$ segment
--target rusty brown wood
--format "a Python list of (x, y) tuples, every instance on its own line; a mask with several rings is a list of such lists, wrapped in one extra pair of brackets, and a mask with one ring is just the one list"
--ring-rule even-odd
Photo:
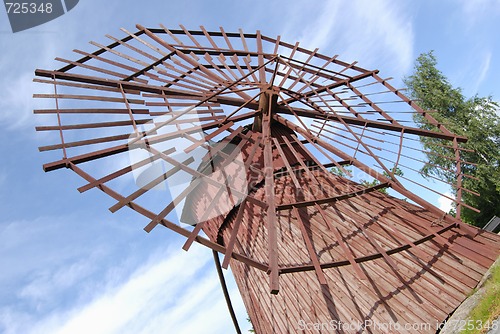
[(465, 205), (462, 201), (462, 176), (460, 158), (460, 153), (458, 149), (458, 143), (456, 139), (456, 137), (453, 141), (454, 150), (456, 162), (456, 171), (457, 179), (456, 188), (457, 186), (456, 195), (456, 216), (459, 220), (461, 216), (461, 213), (462, 205), (470, 208), (470, 206)]
[(246, 107), (248, 104), (252, 103), (252, 102), (263, 94), (263, 91), (259, 91), (257, 94), (236, 109), (228, 115), (222, 120), (223, 123), (227, 121), (227, 119), (233, 116), (237, 113), (242, 109)]
[(233, 69), (237, 69), (237, 66), (235, 65), (228, 65), (226, 61), (227, 58), (222, 54), (221, 54), (217, 56), (218, 58), (218, 59), (227, 71), (232, 75), (233, 79), (237, 80), (238, 78), (237, 74), (233, 71)]
[[(112, 49), (116, 47), (121, 44), (127, 44), (125, 43), (132, 39), (131, 35), (126, 37), (120, 40), (110, 44), (107, 47), (107, 49)], [(68, 65), (58, 70), (61, 72), (66, 72), (71, 69), (75, 67), (77, 65)], [(86, 56), (76, 61), (78, 63), (83, 63), (91, 59), (90, 57)], [(93, 55), (99, 55), (107, 51), (105, 48), (101, 48), (101, 49), (94, 52)], [(142, 30), (137, 32), (134, 34), (139, 36), (139, 35), (143, 34)]]
[[(187, 166), (179, 162), (167, 155), (161, 154), (163, 153), (150, 146), (147, 148), (154, 154), (158, 154), (166, 161), (174, 166), (179, 166), (181, 169), (195, 177), (197, 179), (202, 179), (214, 186), (220, 187), (225, 185), (209, 177), (207, 177), (202, 173)], [(269, 205), (257, 199), (250, 195), (241, 192), (233, 187), (229, 186), (228, 187), (233, 195), (241, 199), (247, 197), (249, 201), (253, 203), (258, 205), (263, 208), (267, 208)], [(161, 221), (160, 217), (155, 217), (158, 218), (154, 220), (151, 225), (156, 225)]]
[[(113, 97), (98, 96), (86, 95), (64, 94), (33, 94), (33, 98), (47, 98), (70, 99), (95, 101), (110, 102), (123, 102), (123, 98)], [(140, 99), (129, 99), (129, 103), (136, 104), (141, 104), (143, 105), (145, 101)]]
[[(312, 86), (320, 88), (323, 87), (319, 84), (314, 83), (322, 77), (320, 73), (338, 57), (338, 55), (334, 55), (334, 56), (327, 60), (325, 62), (321, 67), (317, 69), (315, 73), (312, 73), (312, 77), (309, 80), (309, 84)], [(308, 87), (309, 86), (305, 85), (303, 87), (297, 90), (298, 93), (300, 93)], [(317, 52), (315, 49), (315, 54), (316, 56)], [(288, 88), (292, 89), (292, 85)]]
[(388, 187), (390, 183), (383, 183), (356, 191), (341, 195), (327, 198), (316, 199), (308, 201), (297, 202), (295, 203), (278, 205), (275, 209), (279, 211), (284, 210), (289, 210), (295, 207), (302, 207), (313, 206), (319, 204), (333, 203), (339, 201), (353, 197), (362, 195), (380, 189)]
[[(105, 50), (113, 54), (131, 62), (143, 66), (148, 66), (148, 63), (131, 56), (110, 48), (99, 43), (92, 41), (89, 43), (97, 47)], [(157, 58), (139, 49), (132, 46), (127, 43), (125, 43), (117, 42), (121, 45), (125, 47), (146, 57), (155, 61)], [(115, 41), (119, 41), (119, 40), (109, 35), (105, 36)]]
[[(412, 242), (412, 244), (406, 244), (386, 251), (386, 255), (391, 255), (399, 253), (405, 251), (415, 246), (412, 245), (418, 245), (433, 239), (438, 235), (454, 228), (454, 224), (450, 224), (436, 232), (436, 234), (432, 233)], [(313, 271), (315, 266), (309, 265), (302, 265), (300, 266), (296, 266), (280, 267), (280, 273), (285, 274), (303, 271)], [(380, 253), (375, 253), (363, 256), (355, 258), (355, 262), (360, 263), (371, 261), (377, 259), (383, 258), (383, 255)], [(338, 261), (327, 263), (322, 263), (321, 266), (323, 269), (340, 267), (350, 265), (350, 262), (347, 260)]]
[[(381, 162), (379, 157), (373, 153), (368, 144), (361, 140), (358, 135), (354, 132), (340, 116), (338, 116), (334, 109), (325, 103), (330, 111), (338, 121), (339, 120), (341, 124), (343, 124), (346, 129), (356, 140), (360, 144), (361, 144), (371, 158), (375, 160), (378, 164), (389, 176), (391, 180), (391, 184), (394, 183), (402, 187), (402, 186), (391, 169), (388, 168)], [(344, 101), (340, 99), (340, 103), (349, 110), (350, 106)], [(315, 95), (321, 99), (324, 99), (318, 94)], [(338, 99), (337, 95), (332, 93), (335, 98)], [(330, 93), (332, 92), (329, 89), (326, 90)], [(368, 124), (365, 122), (365, 127)]]
[[(194, 60), (171, 46), (163, 40), (159, 38), (149, 30), (139, 25), (137, 25), (138, 28), (145, 31), (146, 34), (152, 39), (169, 50), (169, 51), (173, 52), (175, 51), (178, 56), (185, 61), (195, 67), (197, 67), (210, 79), (217, 83), (221, 83), (221, 78), (203, 66), (198, 63)], [(235, 93), (246, 100), (246, 99), (250, 98), (248, 95), (242, 92)], [(253, 74), (255, 70), (251, 70), (248, 75)], [(230, 88), (235, 85), (232, 84), (228, 86)], [(213, 94), (216, 95), (218, 94)]]
[(304, 129), (308, 129), (308, 127), (306, 125), (293, 109), (294, 108), (291, 108), (289, 104), (285, 101), (280, 93), (278, 93), (278, 95), (285, 104), (285, 105), (288, 109), (294, 116), (297, 121), (301, 124)]
[[(347, 154), (326, 142), (318, 138), (309, 138), (310, 136), (307, 132), (294, 124), (278, 115), (274, 114), (274, 119), (291, 129), (301, 134), (307, 139), (313, 141), (344, 160), (352, 161), (352, 164), (369, 175), (377, 179), (383, 183), (389, 183), (394, 190), (412, 200), (419, 205), (436, 214), (439, 215), (443, 214), (442, 210), (409, 191), (400, 185), (395, 183), (390, 180), (358, 160), (354, 160)], [(452, 223), (459, 224), (462, 229), (471, 237), (477, 236), (477, 232), (460, 222), (460, 221), (449, 215), (445, 215), (445, 220)]]
[[(207, 90), (211, 90), (212, 88), (211, 83), (202, 77), (193, 78), (197, 80), (190, 79), (190, 75), (196, 72), (196, 68), (192, 68), (187, 66), (180, 65), (184, 70), (179, 69), (166, 64), (167, 63), (162, 63), (166, 69), (168, 70), (158, 68), (156, 68), (156, 72), (164, 76), (165, 77), (173, 79), (171, 80), (164, 79), (161, 77), (157, 77), (164, 83), (165, 83), (164, 87), (168, 88), (174, 85), (180, 87), (190, 90), (202, 93)], [(166, 70), (180, 74), (179, 75), (171, 74)]]
[[(297, 70), (300, 72), (304, 71), (311, 60), (313, 59), (317, 52), (318, 52), (319, 48), (315, 48), (312, 52), (307, 59), (303, 62), (301, 67)], [(293, 90), (293, 89), (301, 80), (299, 79), (303, 78), (303, 76), (299, 77), (298, 75), (294, 80), (295, 81), (286, 88), (289, 90)], [(320, 70), (316, 70), (315, 74), (313, 74), (313, 77), (308, 80), (309, 84), (312, 85), (320, 76), (317, 74), (322, 72)], [(326, 64), (321, 68), (323, 69), (328, 65)], [(300, 93), (300, 89), (296, 91)], [(309, 71), (307, 72), (311, 74)]]
[[(316, 158), (314, 154), (310, 154), (310, 155), (317, 167), (321, 168), (324, 172), (328, 173), (329, 171), (326, 169), (328, 164), (323, 164)], [(297, 136), (293, 135), (291, 136), (294, 141), (294, 143), (297, 143), (303, 151), (308, 152), (309, 152), (302, 142), (299, 140), (298, 140)], [(289, 139), (285, 139), (285, 140), (292, 151), (293, 150), (294, 150), (292, 145), (291, 144), (288, 140)], [(341, 165), (340, 162), (339, 165)]]
[(233, 229), (228, 243), (226, 247), (226, 253), (223, 260), (222, 266), (225, 270), (228, 268), (237, 239), (238, 233), (245, 213), (246, 201), (245, 197), (240, 204), (238, 208), (238, 212), (236, 216), (235, 220), (233, 224)]
[(43, 146), (39, 147), (40, 152), (60, 149), (91, 145), (95, 144), (111, 142), (118, 141), (126, 140), (135, 136), (129, 133), (125, 134), (96, 138), (72, 142), (65, 142), (58, 144)]
[[(304, 137), (308, 143), (321, 153), (332, 162), (330, 163), (332, 164), (340, 170), (348, 175), (350, 175), (349, 171), (346, 170), (335, 158), (331, 157), (328, 153), (324, 151), (320, 145), (316, 145), (316, 142), (318, 138), (313, 135), (309, 130), (307, 133), (308, 135)], [(349, 159), (343, 159), (349, 161), (353, 158)], [(298, 132), (300, 131), (295, 131)]]
[[(36, 75), (50, 80), (34, 79), (40, 83), (69, 87), (68, 94), (54, 94), (56, 109), (34, 110), (38, 114), (56, 114), (59, 122), (36, 127), (40, 131), (59, 131), (61, 138), (55, 147), (66, 150), (66, 134), (82, 135), (85, 131), (66, 132), (93, 128), (94, 137), (73, 139), (68, 145), (79, 146), (108, 143), (106, 148), (71, 156), (43, 165), (47, 171), (67, 167), (87, 180), (81, 191), (95, 187), (154, 222), (186, 237), (185, 249), (195, 241), (224, 254), (225, 269), (230, 263), (252, 320), (260, 319), (256, 330), (262, 332), (282, 332), (296, 316), (314, 314), (316, 319), (349, 319), (422, 323), (445, 317), (477, 282), (499, 251), (496, 241), (463, 224), (460, 220), (445, 214), (407, 189), (407, 179), (382, 176), (385, 165), (394, 165), (413, 172), (425, 161), (404, 153), (423, 136), (451, 141), (439, 145), (456, 154), (446, 158), (454, 166), (447, 169), (457, 173), (457, 191), (475, 193), (463, 188), (461, 151), (468, 150), (459, 145), (465, 138), (452, 133), (430, 116), (433, 111), (424, 111), (372, 71), (302, 47), (256, 33), (197, 30), (189, 30), (181, 25), (179, 29), (142, 28), (120, 40), (113, 37), (110, 46), (91, 43), (101, 49), (93, 53), (75, 50), (85, 57), (58, 71), (37, 70)], [(244, 158), (235, 168), (245, 170), (248, 183), (249, 197), (237, 196), (243, 202), (223, 220), (205, 221), (191, 229), (184, 229), (164, 218), (176, 203), (171, 203), (157, 212), (148, 211), (137, 204), (148, 191), (181, 171), (197, 178), (213, 160), (218, 167), (231, 161), (231, 153), (225, 149), (229, 143), (237, 144)], [(169, 163), (168, 154), (151, 150), (151, 157), (116, 170), (107, 171), (98, 179), (92, 177), (76, 165), (89, 161), (98, 169), (98, 159), (113, 160), (113, 155), (155, 144), (166, 144), (177, 137), (190, 141), (188, 151), (198, 147), (208, 150), (199, 167), (195, 168), (192, 160), (170, 161), (171, 169), (125, 197), (109, 189), (110, 181), (130, 175), (133, 169), (161, 159)], [(363, 193), (359, 185), (331, 174), (327, 168), (347, 165), (367, 173), (418, 205), (413, 205), (373, 191)], [(116, 131), (129, 125), (138, 133), (138, 126), (164, 114), (172, 126), (159, 131), (164, 119), (154, 120), (159, 127), (130, 139)], [(211, 216), (225, 184), (218, 182), (208, 184), (217, 194), (199, 212), (202, 218)], [(414, 128), (403, 121), (412, 114), (422, 114), (438, 131)], [(112, 117), (101, 122), (92, 120), (85, 124), (75, 124), (73, 114)], [(127, 108), (85, 108), (101, 98), (94, 95), (104, 95), (104, 100)], [(194, 110), (175, 111), (171, 108), (191, 107), (201, 102), (197, 120), (202, 124), (192, 126)], [(61, 109), (57, 100), (70, 97), (78, 109)], [(291, 196), (292, 211), (279, 210), (291, 200), (288, 193), (302, 185), (303, 191)], [(263, 131), (248, 124), (251, 118), (263, 118)], [(134, 95), (152, 110), (132, 108)], [(385, 111), (382, 104), (400, 102), (396, 110)], [(265, 289), (268, 282), (272, 293), (280, 293), (278, 297), (267, 297)], [(281, 98), (278, 105), (269, 102), (271, 94)], [(226, 136), (212, 148), (207, 141)], [(433, 295), (451, 296), (440, 304)], [(327, 157), (327, 164), (313, 155), (319, 153)], [(378, 162), (374, 167), (365, 162), (372, 157)], [(206, 137), (200, 139), (194, 132), (205, 132)], [(198, 235), (202, 228), (210, 240)], [(287, 69), (278, 71), (279, 64), (286, 64)], [(70, 155), (84, 150), (67, 150)], [(79, 89), (89, 92), (76, 95)], [(422, 190), (427, 186), (416, 182)]]
[(274, 189), (274, 174), (272, 151), (271, 128), (271, 115), (273, 110), (272, 96), (267, 93), (262, 95), (260, 101), (261, 109), (263, 113), (262, 128), (262, 132), (264, 148), (263, 154), (264, 158), (265, 196), (267, 205), (268, 205), (266, 214), (267, 218), (268, 242), (269, 264), (270, 286), (270, 294), (278, 294), (279, 290), (278, 254), (277, 245), (277, 228), (278, 220), (276, 214), (276, 209)]
[(139, 69), (113, 60), (103, 57), (91, 54), (87, 52), (76, 49), (74, 49), (73, 52), (86, 56), (88, 56), (91, 58), (116, 67), (127, 70), (127, 71), (134, 72), (139, 71)]
[[(440, 195), (453, 202), (456, 202), (458, 205), (458, 200), (449, 196), (443, 194), (432, 188), (421, 184), (415, 181), (410, 179), (403, 176), (399, 176), (403, 179), (407, 180), (407, 181), (418, 185), (430, 191)], [(480, 211), (478, 209), (464, 203), (460, 204), (468, 208), (473, 211), (477, 212), (478, 214)], [(445, 183), (447, 182), (442, 182)]]
[[(257, 35), (256, 39), (257, 51), (259, 55), (258, 56), (258, 64), (260, 65), (264, 64), (263, 49), (261, 32), (257, 29), (256, 35)], [(262, 85), (267, 83), (265, 71), (264, 67), (262, 66), (259, 70), (259, 81)]]
[[(109, 70), (94, 66), (76, 62), (68, 60), (61, 58), (57, 57), (55, 60), (68, 64), (94, 71), (100, 73), (108, 74), (108, 75), (121, 79), (125, 78), (128, 76), (126, 74), (114, 71)], [(146, 83), (144, 80), (142, 83)]]
[(53, 77), (53, 82), (52, 82), (54, 89), (54, 95), (56, 96), (55, 101), (56, 110), (58, 126), (59, 130), (59, 135), (61, 142), (63, 154), (63, 159), (67, 159), (66, 143), (65, 142), (64, 135), (62, 127), (61, 115), (59, 111), (59, 102), (57, 96), (58, 96), (57, 87), (57, 82), (55, 77)]
[[(130, 32), (124, 28), (121, 28), (122, 31), (131, 36), (136, 40), (144, 45), (150, 49), (158, 53), (163, 56), (166, 56), (168, 53), (146, 41), (138, 36)], [(147, 34), (147, 30), (143, 28), (144, 29), (140, 29), (140, 30), (151, 38), (151, 36)], [(140, 25), (136, 25), (137, 27)]]
[(278, 150), (280, 156), (296, 188), (297, 189), (302, 189), (302, 187), (300, 183), (295, 175), (291, 166), (285, 155), (284, 151), (282, 149), (280, 144), (276, 138), (271, 138), (274, 143), (274, 147)]
[[(348, 124), (353, 125), (358, 125), (381, 129), (393, 131), (398, 133), (403, 129), (407, 133), (449, 140), (456, 138), (460, 142), (466, 142), (467, 138), (463, 137), (414, 128), (401, 126), (396, 126), (382, 122), (367, 120), (360, 120), (338, 115), (337, 118), (341, 119)], [(99, 78), (79, 75), (75, 75), (67, 73), (59, 73), (52, 71), (37, 70), (35, 73), (40, 76), (51, 77), (54, 75), (59, 79), (72, 80), (97, 84), (102, 84), (106, 86), (116, 87), (121, 81), (105, 80)], [(183, 92), (159, 86), (150, 86), (132, 82), (123, 83), (124, 89), (132, 89), (146, 92), (159, 93), (163, 92), (171, 94), (176, 93), (182, 95), (196, 95), (192, 93)], [(308, 110), (292, 108), (297, 115), (312, 118), (324, 118), (325, 116), (313, 110)], [(228, 105), (234, 105), (239, 106), (247, 101), (226, 97), (216, 97), (217, 102)], [(285, 106), (278, 106), (277, 110), (282, 113), (286, 114), (291, 113)], [(254, 109), (258, 108), (258, 103), (250, 102), (247, 107)]]
[[(289, 151), (290, 151), (299, 163), (301, 167), (300, 169), (296, 169), (292, 171), (292, 173), (298, 171), (304, 171), (305, 173), (318, 189), (321, 189), (325, 196), (327, 194), (326, 193), (320, 183), (308, 167), (301, 158), (299, 154), (295, 149), (290, 141), (286, 136), (282, 136), (281, 138), (284, 142)], [(306, 149), (304, 152), (307, 152), (307, 155), (312, 157), (314, 155)], [(324, 167), (320, 164), (325, 172), (329, 172)], [(297, 145), (302, 148), (300, 144)], [(292, 174), (289, 173), (291, 177)], [(309, 189), (311, 188), (309, 185)], [(294, 143), (296, 143), (295, 140)]]
[[(119, 126), (131, 126), (133, 125), (132, 121), (117, 121), (113, 122), (89, 123), (78, 124), (58, 125), (35, 126), (36, 131), (49, 131), (70, 130), (93, 129), (98, 128), (103, 128)], [(139, 119), (135, 121), (138, 124), (146, 124), (152, 121), (147, 117), (146, 119)]]
[[(196, 180), (192, 182), (177, 196), (159, 213), (144, 227), (144, 231), (149, 233), (159, 224), (161, 224), (161, 221), (166, 218), (166, 217), (180, 202), (184, 200), (189, 193), (195, 189), (201, 182), (199, 178), (197, 183)], [(174, 167), (182, 169), (180, 164)], [(129, 203), (125, 203), (126, 206)], [(192, 234), (190, 233), (188, 237)]]
[(226, 179), (226, 186), (221, 186), (218, 190), (214, 197), (210, 201), (210, 203), (201, 217), (199, 223), (198, 221), (182, 247), (183, 250), (188, 251), (191, 246), (201, 230), (201, 229), (210, 216), (210, 215), (215, 208), (219, 201), (221, 196), (226, 192), (230, 193), (230, 188), (227, 184), (227, 182), (231, 182), (231, 178)]
[(185, 153), (188, 153), (192, 151), (203, 144), (211, 140), (218, 135), (222, 133), (235, 124), (231, 122), (228, 123), (224, 124), (211, 133), (207, 135), (205, 135), (203, 139), (196, 142), (191, 145), (184, 150)]
[(203, 157), (202, 158), (200, 166), (201, 169), (203, 169), (207, 166), (203, 166), (203, 163), (207, 165), (212, 163), (212, 158), (221, 152), (233, 139), (241, 134), (243, 130), (243, 126), (242, 128), (241, 126), (234, 130), (233, 131), (230, 127), (226, 129), (231, 133), (213, 147), (210, 148), (210, 154), (208, 154)]
[[(228, 89), (230, 89), (234, 86), (240, 81), (248, 76), (254, 72), (250, 72), (250, 73), (245, 76), (244, 76), (237, 81), (232, 82), (213, 93), (208, 96), (204, 99), (192, 107), (188, 108), (185, 112), (187, 113), (190, 109), (190, 108), (193, 109), (214, 97), (220, 93)], [(157, 130), (165, 125), (166, 125), (177, 119), (179, 117), (183, 115), (183, 113), (180, 113), (167, 121), (163, 122), (156, 126), (152, 129), (147, 131), (146, 134)], [(269, 60), (271, 61), (266, 62), (263, 66), (265, 66), (273, 60)]]
[[(204, 59), (210, 64), (211, 68), (216, 70), (222, 77), (228, 81), (232, 81), (232, 80), (218, 65), (213, 62), (213, 58), (207, 53), (204, 55)], [(236, 93), (240, 91), (234, 90), (235, 94)], [(204, 65), (203, 65), (203, 66), (207, 67)]]
[(315, 270), (319, 282), (323, 285), (327, 285), (327, 281), (321, 267), (319, 259), (311, 239), (308, 233), (304, 222), (301, 216), (297, 207), (293, 207), (292, 213), (297, 220), (307, 249)]
[[(100, 108), (96, 108), (92, 109), (43, 109), (45, 110), (38, 109), (34, 110), (34, 114), (57, 114), (58, 112), (62, 114), (87, 114), (85, 113), (94, 114), (92, 113), (99, 114), (128, 114), (129, 111), (127, 109), (105, 108), (106, 109)], [(149, 109), (139, 109), (133, 108), (131, 110), (133, 114), (149, 115)]]
[(357, 262), (356, 262), (353, 254), (346, 244), (340, 232), (336, 226), (332, 226), (324, 211), (319, 204), (315, 203), (315, 208), (320, 214), (323, 220), (330, 230), (334, 235), (339, 245), (342, 249), (349, 262), (355, 271), (359, 278), (363, 280), (368, 280), (365, 273)]
[[(85, 84), (72, 82), (62, 81), (56, 81), (57, 86), (67, 86), (71, 87), (87, 89), (91, 89), (101, 91), (119, 92), (119, 89), (110, 87), (106, 87), (98, 85)], [(53, 80), (48, 80), (36, 78), (35, 78), (31, 81), (38, 83), (42, 83), (53, 84)], [(140, 95), (139, 91), (128, 90), (127, 93), (129, 94)]]
[(385, 80), (383, 79), (375, 73), (373, 76), (380, 83), (393, 92), (400, 98), (407, 103), (427, 120), (431, 124), (435, 126), (440, 130), (445, 133), (449, 135), (453, 135), (445, 126), (441, 124), (433, 118), (430, 114), (426, 112), (421, 108), (413, 101), (408, 98), (398, 90), (396, 89)]
[[(232, 256), (233, 258), (255, 268), (263, 271), (267, 270), (268, 266), (247, 257), (241, 254), (232, 252)], [(225, 254), (225, 248), (220, 245), (198, 235), (195, 241), (216, 251)], [(161, 224), (167, 228), (185, 237), (191, 232), (165, 219), (162, 219)], [(88, 182), (92, 182), (96, 180), (77, 166), (71, 163), (67, 163), (69, 167)], [(146, 217), (153, 218), (155, 214), (132, 202), (128, 205), (134, 210)], [(121, 195), (105, 185), (101, 185), (100, 189), (113, 198), (119, 201), (123, 198)]]
[[(181, 170), (180, 166), (175, 166), (169, 170), (148, 183), (143, 187), (140, 188), (129, 195), (123, 198), (108, 209), (113, 213), (125, 206), (130, 206), (130, 203), (144, 194), (151, 189), (175, 174)], [(88, 184), (90, 185), (95, 185), (102, 188), (102, 180), (96, 180)], [(195, 160), (191, 157), (181, 162), (186, 165), (191, 164)]]
[[(45, 164), (43, 167), (45, 171), (51, 171), (66, 167), (69, 162), (76, 164), (87, 162), (128, 151), (130, 148), (129, 144), (123, 144), (108, 148), (75, 156)], [(212, 129), (217, 127), (220, 125), (217, 121), (213, 123), (201, 126), (196, 126), (183, 131), (185, 133), (192, 133)], [(234, 117), (229, 121), (236, 122), (250, 118), (254, 116), (254, 113), (247, 113), (247, 114)], [(162, 141), (175, 138), (182, 134), (171, 134), (167, 136), (160, 136), (157, 141)], [(155, 143), (156, 141), (150, 138), (149, 143)]]
[(147, 66), (141, 69), (137, 69), (134, 73), (122, 80), (127, 81), (128, 81), (132, 80), (150, 70), (161, 64), (168, 59), (175, 53), (172, 52), (167, 55), (161, 58)]
[[(280, 56), (279, 61), (280, 63), (289, 67), (288, 71), (284, 74), (282, 79), (280, 83), (278, 85), (279, 87), (283, 87), (283, 86), (291, 72), (292, 72), (293, 68), (291, 65), (282, 61), (283, 56)], [(296, 42), (296, 43), (291, 51), (289, 58), (293, 58), (299, 46), (299, 42)]]
[[(320, 88), (314, 89), (311, 86), (311, 91), (302, 94), (298, 94), (298, 96), (302, 97), (310, 97), (316, 95), (318, 95), (329, 90), (346, 85), (349, 83), (353, 82), (369, 77), (378, 72), (379, 71), (372, 71), (368, 72), (362, 73), (355, 77), (345, 79), (328, 85)], [(290, 98), (285, 102), (290, 103), (297, 100), (296, 98)]]
[[(155, 155), (132, 164), (125, 167), (107, 175), (96, 180), (95, 182), (86, 184), (87, 185), (82, 186), (77, 189), (81, 193), (105, 183), (117, 178), (130, 172), (138, 168), (149, 164), (154, 162), (161, 156)], [(171, 154), (175, 152), (175, 148), (171, 148), (162, 152), (165, 154)], [(188, 163), (193, 162), (189, 158)]]
[[(365, 154), (369, 154), (366, 152), (361, 150), (356, 146), (349, 145), (345, 143), (347, 141), (352, 142), (357, 144), (361, 143), (358, 140), (345, 136), (339, 133), (334, 132), (316, 125), (315, 124), (311, 124), (311, 128), (319, 129), (317, 130), (312, 130), (310, 131), (318, 137), (321, 137), (326, 138), (339, 144), (347, 147), (353, 149), (353, 151), (358, 152), (358, 151), (363, 153)], [(334, 138), (320, 133), (321, 129), (322, 130), (326, 132), (335, 136), (343, 138), (343, 139), (338, 140)], [(377, 150), (379, 151), (383, 150), (380, 147), (367, 144), (367, 146)], [(355, 158), (355, 154), (353, 154), (353, 159)]]

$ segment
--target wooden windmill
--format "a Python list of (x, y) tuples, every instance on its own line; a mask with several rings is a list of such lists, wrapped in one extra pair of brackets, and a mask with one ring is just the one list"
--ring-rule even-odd
[[(40, 148), (41, 152), (57, 150), (63, 156), (43, 166), (46, 171), (69, 168), (87, 181), (78, 191), (98, 188), (117, 201), (109, 210), (113, 212), (127, 206), (147, 218), (146, 232), (160, 225), (186, 237), (185, 251), (196, 241), (223, 255), (222, 268), (231, 268), (256, 333), (326, 333), (391, 332), (382, 326), (400, 326), (400, 332), (435, 333), (436, 327), (464, 300), (499, 254), (500, 238), (460, 222), (463, 189), (461, 165), (469, 163), (459, 157), (466, 138), (453, 134), (376, 72), (302, 47), (257, 33), (197, 30), (138, 27), (135, 33), (122, 29), (126, 35), (122, 40), (108, 35), (112, 44), (91, 43), (99, 49), (92, 53), (74, 50), (83, 57), (75, 61), (57, 58), (66, 65), (58, 70), (37, 70), (35, 81), (54, 91), (34, 96), (54, 100), (54, 108), (35, 110), (35, 114), (51, 114), (56, 124), (36, 127), (38, 131), (52, 131), (57, 142)], [(446, 149), (457, 177), (456, 184), (456, 218), (421, 198), (423, 193), (448, 197), (442, 190), (450, 185), (429, 186), (418, 172), (425, 163), (419, 142), (421, 137), (434, 138)], [(429, 130), (413, 127), (412, 115), (418, 115), (427, 121)], [(409, 330), (404, 328), (406, 324), (429, 324)], [(392, 189), (394, 197), (377, 190)], [(359, 179), (374, 180), (369, 187)]]

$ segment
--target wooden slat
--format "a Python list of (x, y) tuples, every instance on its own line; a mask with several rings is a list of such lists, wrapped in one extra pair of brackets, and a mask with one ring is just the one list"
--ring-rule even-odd
[[(33, 94), (33, 98), (49, 98), (56, 99), (54, 98), (62, 99), (66, 99), (87, 100), (91, 101), (112, 102), (124, 102), (123, 98), (108, 97), (102, 96), (85, 95), (59, 94)], [(141, 104), (143, 105), (145, 101), (140, 99), (127, 99), (129, 103), (136, 104)]]
[(232, 253), (233, 253), (234, 247), (236, 243), (237, 237), (245, 211), (245, 209), (247, 202), (245, 197), (240, 204), (238, 208), (238, 212), (234, 221), (233, 227), (229, 241), (226, 247), (226, 253), (223, 260), (222, 267), (225, 269), (227, 269), (229, 265)]
[[(157, 155), (156, 156), (152, 156), (125, 167), (98, 179), (94, 182), (80, 187), (78, 189), (79, 192), (84, 192), (88, 190), (126, 174), (138, 168), (152, 163), (157, 160), (161, 156)], [(163, 151), (163, 153), (168, 155), (176, 151), (174, 147)]]
[(363, 280), (368, 280), (365, 273), (357, 262), (355, 261), (354, 256), (351, 251), (347, 246), (340, 232), (336, 226), (332, 226), (324, 211), (319, 204), (315, 204), (315, 208), (320, 214), (323, 220), (328, 226), (330, 231), (332, 232), (336, 239), (338, 244), (342, 249), (349, 262), (354, 269), (359, 278)]
[(85, 140), (78, 141), (72, 142), (66, 142), (63, 144), (58, 144), (38, 147), (40, 152), (54, 150), (58, 149), (76, 147), (104, 143), (116, 141), (126, 140), (130, 138), (135, 135), (128, 133), (130, 134), (124, 134), (112, 136), (102, 137)]
[[(89, 123), (80, 124), (76, 124), (56, 126), (35, 126), (36, 131), (45, 131), (66, 130), (89, 129), (96, 128), (116, 127), (125, 126), (132, 126), (134, 122), (130, 121), (117, 121), (113, 122)], [(136, 121), (137, 124), (146, 124), (152, 121), (151, 119), (141, 119)]]
[(292, 210), (293, 215), (297, 220), (307, 249), (312, 262), (315, 269), (316, 274), (321, 285), (327, 285), (327, 281), (324, 274), (322, 269), (316, 252), (312, 243), (312, 241), (306, 229), (305, 224), (297, 208), (295, 206)]
[[(58, 114), (56, 113), (65, 114), (128, 114), (130, 110), (126, 109), (106, 108), (98, 108), (80, 109), (38, 109), (34, 110), (34, 114)], [(132, 108), (131, 111), (133, 114), (137, 114), (148, 115), (149, 113), (149, 109), (138, 109)]]
[[(221, 186), (218, 190), (214, 197), (210, 201), (208, 206), (205, 210), (199, 221), (195, 225), (193, 230), (187, 239), (182, 247), (183, 250), (188, 251), (190, 248), (196, 237), (205, 223), (209, 218), (212, 212), (220, 202), (220, 197), (225, 193), (231, 193), (228, 187)], [(229, 176), (227, 182), (230, 183), (232, 178)], [(223, 214), (222, 212), (218, 214)]]

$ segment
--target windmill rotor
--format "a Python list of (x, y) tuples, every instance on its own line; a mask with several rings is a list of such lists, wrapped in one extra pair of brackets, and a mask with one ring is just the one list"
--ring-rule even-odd
[[(75, 50), (82, 57), (74, 61), (56, 58), (65, 65), (57, 70), (36, 70), (35, 82), (41, 83), (48, 93), (34, 94), (36, 98), (53, 100), (55, 107), (33, 111), (53, 117), (54, 123), (37, 127), (38, 131), (52, 132), (55, 142), (39, 149), (63, 154), (43, 166), (45, 171), (68, 168), (86, 181), (78, 190), (82, 192), (98, 188), (117, 202), (109, 209), (114, 212), (127, 206), (146, 217), (145, 231), (149, 232), (161, 225), (185, 237), (185, 251), (196, 242), (224, 255), (222, 268), (234, 263), (263, 272), (268, 279), (268, 292), (278, 294), (282, 277), (303, 272), (313, 273), (320, 285), (328, 285), (329, 275), (325, 271), (334, 268), (349, 267), (355, 277), (365, 281), (379, 269), (369, 271), (365, 265), (382, 261), (396, 276), (401, 265), (394, 258), (408, 252), (420, 259), (428, 258), (428, 247), (442, 249), (451, 259), (449, 234), (453, 232), (472, 242), (479, 232), (460, 221), (461, 207), (475, 209), (461, 201), (462, 179), (469, 176), (461, 172), (461, 166), (468, 163), (460, 158), (461, 146), (467, 139), (450, 131), (380, 75), (378, 71), (364, 69), (355, 62), (347, 62), (282, 40), (256, 33), (199, 30), (157, 28), (146, 28), (138, 24), (135, 33), (122, 29), (126, 36), (120, 39), (107, 35), (112, 42), (108, 45), (90, 42), (99, 49), (91, 53)], [(439, 180), (441, 187), (430, 186), (419, 172), (425, 164), (420, 138), (434, 138), (454, 154), (446, 157), (457, 174), (457, 182), (451, 185)], [(421, 193), (447, 197), (456, 203), (456, 217), (444, 212), (424, 199)], [(413, 126), (413, 115), (423, 118), (429, 126), (425, 129)], [(458, 190), (455, 199), (439, 189), (451, 186)], [(380, 193), (380, 189), (390, 189), (395, 197)]]

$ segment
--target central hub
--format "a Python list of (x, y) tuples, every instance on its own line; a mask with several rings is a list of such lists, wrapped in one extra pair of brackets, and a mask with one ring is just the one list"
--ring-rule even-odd
[(278, 96), (275, 90), (268, 89), (262, 92), (259, 99), (259, 107), (258, 111), (259, 111), (258, 115), (255, 117), (253, 125), (252, 131), (257, 132), (262, 132), (262, 125), (263, 115), (269, 113), (271, 116), (275, 112), (277, 108), (277, 104)]

